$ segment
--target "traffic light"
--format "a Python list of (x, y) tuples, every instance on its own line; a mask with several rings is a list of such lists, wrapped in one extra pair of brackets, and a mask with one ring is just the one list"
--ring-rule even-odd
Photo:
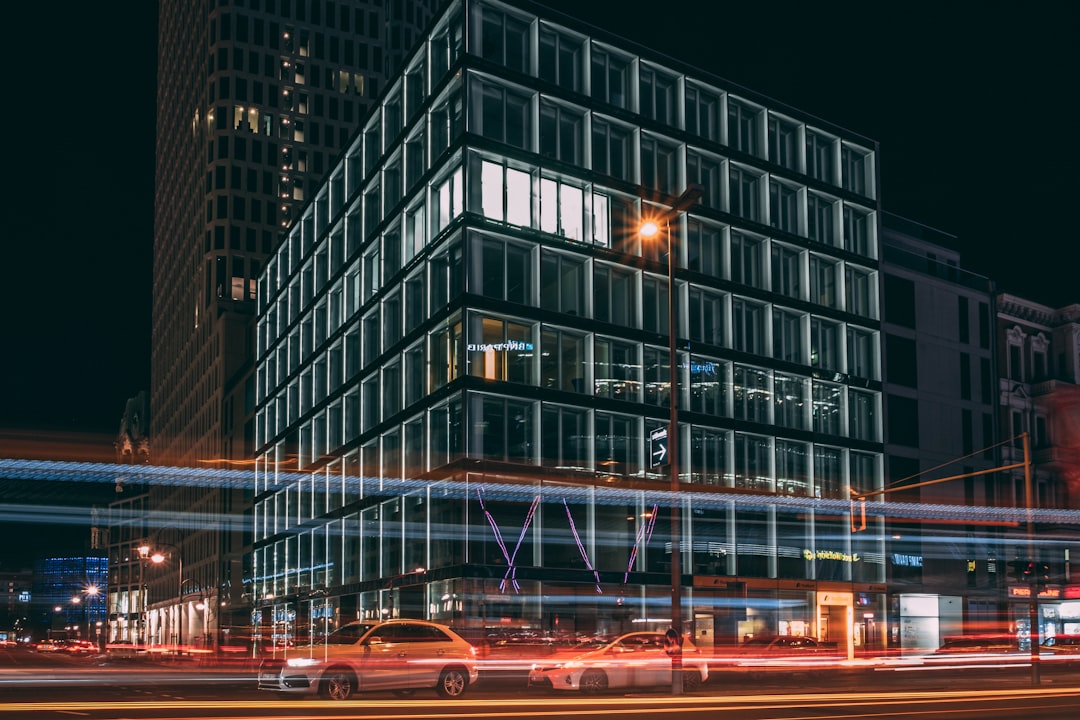
[(1044, 585), (1048, 584), (1050, 580), (1050, 566), (1048, 562), (1040, 562), (1036, 564), (1035, 572), (1036, 574), (1036, 579), (1039, 584)]
[(1030, 583), (1033, 579), (1036, 569), (1036, 564), (1032, 561), (1024, 559), (1016, 559), (1008, 563), (1009, 571), (1008, 575), (1010, 579), (1018, 583)]

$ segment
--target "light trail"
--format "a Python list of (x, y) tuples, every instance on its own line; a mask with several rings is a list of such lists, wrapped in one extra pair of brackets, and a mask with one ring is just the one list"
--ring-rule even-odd
[[(168, 486), (190, 486), (243, 489), (262, 492), (275, 491), (311, 480), (311, 473), (281, 472), (269, 474), (274, 482), (259, 491), (255, 471), (157, 466), (138, 466), (104, 463), (0, 459), (0, 478), (15, 480), (55, 481)], [(886, 501), (866, 501), (867, 514), (895, 519), (914, 519), (952, 523), (958, 520), (1000, 523), (1026, 523), (1030, 518), (1041, 524), (1080, 525), (1080, 510), (1013, 507), (986, 507)], [(479, 486), (492, 499), (528, 504), (549, 485), (555, 484), (539, 476), (512, 482), (508, 479), (494, 481), (489, 474), (483, 481), (398, 479), (366, 476), (343, 478), (345, 492), (359, 497), (412, 495), (435, 487), (441, 492), (470, 494)], [(744, 509), (775, 509), (787, 512), (807, 510), (844, 515), (850, 511), (849, 500), (736, 492), (713, 486), (685, 485), (686, 490), (692, 493), (695, 506), (705, 509), (723, 509), (735, 504)], [(585, 482), (580, 485), (559, 482), (544, 498), (550, 503), (564, 498), (578, 502), (591, 502), (601, 505), (618, 505), (637, 500), (644, 494), (652, 501), (669, 506), (675, 496), (658, 480), (655, 488), (647, 487), (648, 478), (631, 478), (637, 485), (633, 488), (614, 488)], [(0, 516), (6, 516), (24, 505), (0, 505)]]
[[(660, 706), (667, 713), (677, 714), (773, 710), (802, 710), (842, 703), (847, 707), (872, 705), (875, 710), (884, 707), (895, 708), (919, 702), (929, 702), (959, 706), (963, 704), (1018, 699), (1041, 700), (1080, 698), (1080, 687), (1054, 688), (1034, 688), (1023, 687), (996, 690), (966, 691), (894, 691), (769, 695), (709, 696), (642, 696), (601, 698), (561, 697), (490, 699), (471, 699), (464, 702), (458, 712), (454, 703), (360, 698), (343, 702), (307, 700), (235, 701), (174, 700), (160, 701), (44, 702), (0, 703), (0, 715), (33, 712), (57, 712), (64, 713), (153, 710), (163, 711), (264, 710), (266, 715), (244, 715), (245, 718), (272, 718), (276, 720), (314, 718), (354, 720), (357, 709), (364, 709), (363, 717), (376, 720), (432, 718), (431, 710), (404, 714), (399, 711), (438, 706), (440, 717), (467, 718), (597, 716), (613, 713), (640, 715), (655, 713)], [(223, 720), (236, 716), (202, 713), (196, 716), (204, 720)], [(890, 713), (874, 712), (861, 714), (845, 714), (844, 717), (888, 717)], [(339, 707), (342, 714), (324, 714), (311, 711)], [(799, 715), (800, 720), (814, 720), (812, 716)], [(913, 711), (908, 715), (927, 714), (931, 712)], [(282, 710), (301, 711), (296, 714), (284, 714)], [(379, 715), (370, 710), (388, 711)], [(549, 709), (536, 710), (537, 704)], [(956, 712), (970, 712), (958, 707)]]

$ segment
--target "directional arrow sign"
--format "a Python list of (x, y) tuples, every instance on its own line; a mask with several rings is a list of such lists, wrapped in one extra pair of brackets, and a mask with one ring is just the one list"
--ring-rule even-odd
[(661, 427), (650, 432), (650, 467), (654, 468), (668, 464), (667, 427)]

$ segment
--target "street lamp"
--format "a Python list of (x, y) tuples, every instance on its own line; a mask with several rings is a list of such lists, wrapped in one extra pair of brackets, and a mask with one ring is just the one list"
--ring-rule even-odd
[(675, 634), (672, 640), (671, 656), (672, 660), (672, 695), (681, 695), (683, 691), (682, 664), (681, 652), (683, 631), (681, 600), (681, 536), (679, 504), (678, 427), (678, 379), (675, 270), (674, 239), (671, 224), (679, 215), (698, 203), (704, 193), (704, 188), (696, 184), (689, 184), (682, 194), (676, 199), (671, 208), (655, 217), (646, 219), (638, 232), (644, 239), (654, 239), (662, 230), (666, 234), (667, 254), (669, 367), (669, 422), (667, 432), (667, 458), (672, 499), (671, 510), (671, 627)]
[(145, 624), (146, 606), (146, 589), (144, 581), (144, 574), (145, 564), (150, 554), (150, 547), (144, 543), (137, 548), (139, 556), (139, 585), (137, 601), (138, 605), (136, 609), (137, 614), (135, 638), (134, 642), (136, 651), (138, 650), (141, 639), (145, 644), (146, 622)]
[[(183, 624), (184, 620), (183, 613), (183, 559), (181, 551), (178, 546), (166, 543), (159, 543), (165, 547), (173, 550), (177, 559), (178, 583), (178, 598), (177, 617), (178, 623), (176, 655), (180, 654), (183, 643)], [(166, 560), (166, 556), (160, 551), (156, 551), (148, 557), (152, 562), (159, 565)]]

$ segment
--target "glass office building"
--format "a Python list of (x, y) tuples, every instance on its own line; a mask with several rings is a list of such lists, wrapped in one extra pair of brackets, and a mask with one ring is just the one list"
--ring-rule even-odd
[[(592, 29), (524, 4), (466, 0), (449, 3), (273, 256), (259, 279), (257, 454), (253, 617), (264, 637), (314, 637), (354, 618), (419, 616), (450, 624), (472, 638), (541, 633), (570, 636), (667, 627), (671, 616), (671, 554), (676, 536), (681, 555), (684, 629), (707, 648), (759, 633), (810, 634), (856, 647), (885, 642), (885, 548), (879, 519), (864, 523), (851, 496), (881, 488), (878, 212), (874, 142)], [(673, 386), (679, 421), (679, 533), (671, 532), (668, 469), (651, 465), (650, 433), (667, 425)], [(671, 219), (676, 287), (669, 293), (667, 243), (640, 237), (641, 220), (664, 213), (690, 183), (703, 186), (701, 202)], [(669, 358), (668, 297), (675, 296), (676, 383)]]

